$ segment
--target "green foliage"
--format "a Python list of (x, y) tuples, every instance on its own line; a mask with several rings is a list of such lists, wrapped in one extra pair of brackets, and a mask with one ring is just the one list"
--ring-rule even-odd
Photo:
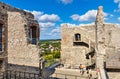
[[(55, 63), (56, 61), (57, 63), (60, 58), (60, 56), (61, 44), (60, 40), (44, 40), (39, 43), (39, 44), (42, 50), (43, 56), (46, 61), (47, 61), (46, 66), (47, 67)], [(56, 60), (57, 58), (57, 62)]]
[(60, 52), (54, 52), (53, 54), (52, 52), (53, 58), (57, 59), (60, 58)]
[(52, 60), (53, 59), (53, 55), (51, 54), (47, 55), (44, 55), (45, 60)]

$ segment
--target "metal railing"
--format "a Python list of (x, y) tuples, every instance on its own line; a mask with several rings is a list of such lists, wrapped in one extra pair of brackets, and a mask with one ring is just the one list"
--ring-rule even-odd
[(16, 71), (10, 70), (6, 70), (8, 71), (2, 72), (0, 70), (0, 79), (40, 79), (39, 76), (39, 74), (26, 72)]

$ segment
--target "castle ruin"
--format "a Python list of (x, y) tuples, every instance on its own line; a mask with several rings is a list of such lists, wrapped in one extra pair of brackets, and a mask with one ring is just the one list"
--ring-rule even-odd
[(117, 79), (120, 77), (119, 72), (120, 74), (120, 39), (119, 41), (120, 35), (120, 28), (115, 24), (109, 23), (105, 23), (104, 21), (104, 17), (103, 8), (99, 6), (98, 11), (96, 18), (95, 24), (90, 24), (79, 26), (69, 26), (66, 24), (65, 23), (62, 27), (62, 42), (61, 48), (62, 50), (61, 55), (61, 59), (62, 65), (63, 63), (66, 68), (75, 68), (81, 64), (82, 64), (87, 67), (93, 69), (93, 70), (99, 68), (101, 69), (101, 76), (103, 77), (98, 79), (107, 79), (105, 74), (106, 74), (105, 70), (106, 71), (108, 72), (109, 79)]
[(39, 40), (39, 27), (38, 23), (34, 18), (33, 14), (30, 13), (23, 10), (18, 9), (10, 6), (1, 2), (0, 3), (0, 71), (10, 70), (28, 72), (34, 72), (38, 73), (39, 71), (39, 53), (40, 53), (38, 44)]

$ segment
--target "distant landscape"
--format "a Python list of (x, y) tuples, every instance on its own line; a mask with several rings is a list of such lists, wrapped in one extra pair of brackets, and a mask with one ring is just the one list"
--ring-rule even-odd
[(43, 56), (45, 60), (45, 67), (47, 67), (51, 65), (60, 61), (60, 57), (61, 45), (61, 39), (52, 39), (48, 40), (41, 40), (40, 43), (40, 48), (41, 46)]

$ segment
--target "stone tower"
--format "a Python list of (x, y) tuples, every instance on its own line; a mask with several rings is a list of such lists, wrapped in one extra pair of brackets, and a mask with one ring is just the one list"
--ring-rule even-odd
[[(96, 40), (96, 48), (97, 54), (96, 52), (97, 57), (96, 62), (96, 66), (97, 64), (99, 68), (101, 64), (102, 67), (104, 67), (103, 64), (104, 60), (102, 60), (104, 55), (105, 55), (105, 48), (104, 50), (105, 46), (104, 48), (105, 37), (104, 26), (103, 27), (104, 23), (104, 17), (103, 8), (101, 5), (98, 9), (98, 10), (95, 23), (95, 32), (96, 38), (95, 36)], [(99, 58), (100, 56), (100, 60)]]

